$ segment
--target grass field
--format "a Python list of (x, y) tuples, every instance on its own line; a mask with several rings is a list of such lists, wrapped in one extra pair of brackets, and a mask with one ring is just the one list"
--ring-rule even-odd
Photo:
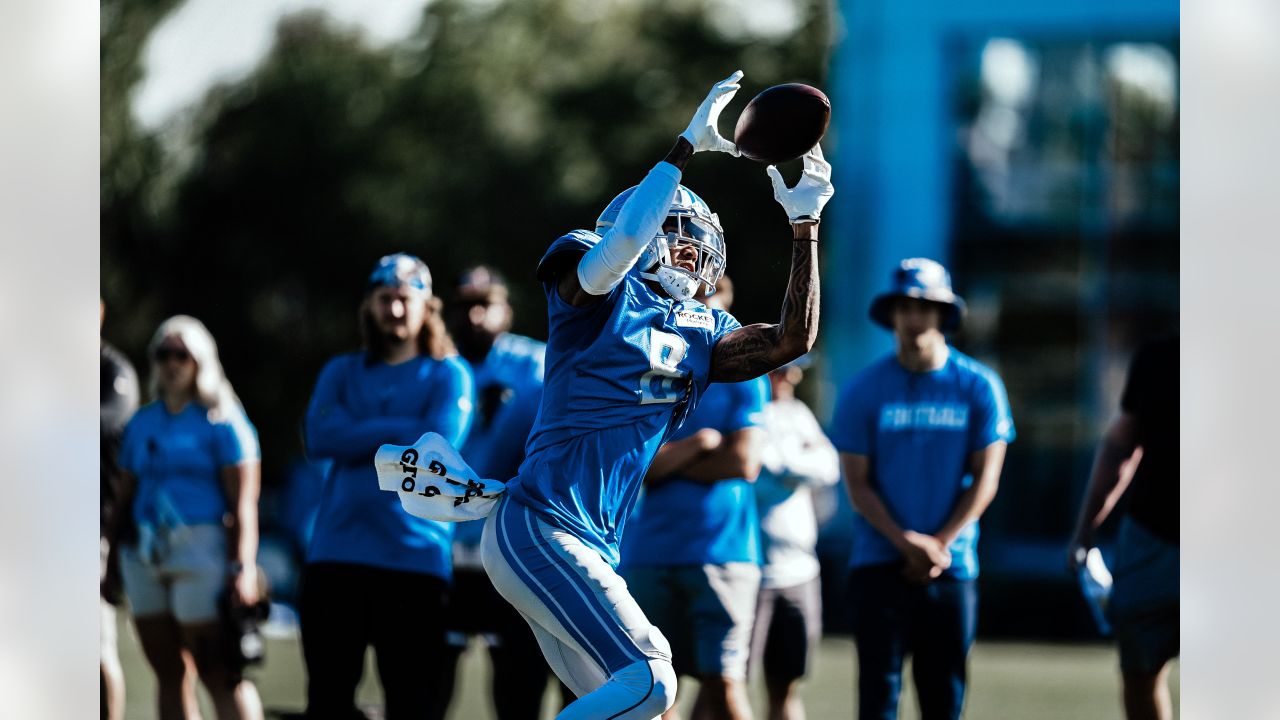
[[(971, 654), (969, 694), (965, 717), (975, 720), (1120, 720), (1117, 656), (1111, 645), (979, 641)], [(810, 720), (854, 717), (854, 653), (851, 639), (833, 636), (823, 641), (814, 674), (803, 689)], [(305, 683), (299, 644), (295, 638), (268, 639), (267, 664), (251, 672), (264, 700), (268, 718), (287, 717), (301, 712), (305, 705)], [(152, 720), (155, 716), (153, 678), (142, 657), (131, 622), (122, 617), (119, 631), (121, 657), (126, 676), (129, 720)], [(466, 655), (459, 677), (455, 703), (448, 720), (487, 720), (494, 716), (488, 698), (488, 667), (482, 645), (473, 645)], [(371, 664), (359, 691), (360, 704), (376, 708), (381, 696)], [(909, 679), (900, 717), (906, 720), (918, 718)], [(682, 680), (681, 707), (690, 708), (696, 683)], [(760, 683), (751, 684), (756, 717), (764, 717)], [(1172, 674), (1174, 699), (1177, 707), (1179, 674), (1176, 665)], [(555, 710), (548, 705), (543, 718), (552, 718)], [(214, 717), (206, 701), (204, 718)], [(424, 657), (424, 672), (431, 659)]]

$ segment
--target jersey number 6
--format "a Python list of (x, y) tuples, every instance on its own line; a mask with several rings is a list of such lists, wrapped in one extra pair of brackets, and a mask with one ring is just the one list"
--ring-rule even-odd
[(651, 369), (640, 378), (640, 404), (673, 403), (680, 399), (688, 374), (679, 370), (678, 365), (685, 357), (688, 347), (687, 342), (679, 335), (656, 330), (650, 330), (648, 353)]

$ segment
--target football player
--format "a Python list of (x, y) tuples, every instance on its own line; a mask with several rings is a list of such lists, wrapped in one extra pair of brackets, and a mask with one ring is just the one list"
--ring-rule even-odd
[(700, 197), (679, 184), (684, 167), (697, 151), (738, 152), (716, 129), (718, 116), (739, 88), (740, 71), (714, 86), (668, 155), (642, 181), (613, 200), (598, 219), (595, 231), (574, 230), (553, 242), (536, 269), (548, 301), (549, 327), (545, 388), (538, 417), (526, 446), (527, 456), (496, 509), (486, 519), (481, 545), (482, 561), (496, 588), (528, 621), (554, 671), (579, 698), (558, 716), (565, 720), (609, 718), (648, 720), (665, 712), (674, 702), (676, 680), (666, 639), (645, 617), (615, 570), (621, 535), (646, 471), (657, 450), (695, 405), (710, 382), (735, 382), (757, 377), (807, 352), (815, 342), (818, 319), (817, 225), (821, 210), (831, 196), (830, 169), (816, 146), (805, 158), (803, 178), (791, 189), (772, 171), (775, 197), (787, 212), (793, 227), (791, 274), (779, 324), (740, 325), (730, 314), (693, 300), (700, 288), (710, 292), (725, 267), (725, 244), (718, 219)]
[[(745, 689), (749, 642), (761, 577), (760, 528), (753, 485), (760, 470), (761, 425), (770, 390), (765, 376), (738, 383), (719, 383), (709, 387), (700, 404), (678, 431), (659, 449), (645, 477), (645, 491), (632, 518), (623, 548), (620, 569), (642, 610), (672, 642), (676, 673), (696, 675), (700, 686), (692, 715), (695, 720), (738, 720), (752, 717)], [(702, 301), (709, 307), (730, 310), (734, 290), (728, 276), (721, 276), (714, 294)], [(679, 714), (673, 706), (663, 719), (678, 720)]]
[[(461, 450), (481, 477), (505, 480), (515, 476), (524, 455), (524, 447), (539, 406), (543, 385), (545, 344), (509, 331), (514, 317), (505, 280), (492, 269), (481, 265), (462, 272), (444, 315), (460, 354), (473, 371), (476, 397), (476, 411), (472, 427)], [(481, 565), (479, 547), (483, 522), (457, 522), (453, 542), (453, 584), (448, 603), (459, 611), (448, 614), (446, 639), (456, 667), (470, 635), (484, 636), (493, 670), (491, 695), (498, 720), (537, 720), (541, 714), (543, 695), (551, 673), (527, 624), (511, 606), (498, 595)], [(449, 704), (454, 688), (445, 686), (445, 706)]]

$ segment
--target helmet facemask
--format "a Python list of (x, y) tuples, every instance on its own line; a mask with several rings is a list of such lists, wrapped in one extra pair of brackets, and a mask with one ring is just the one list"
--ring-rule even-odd
[[(700, 213), (696, 209), (675, 207), (669, 214), (660, 233), (653, 238), (638, 262), (641, 277), (658, 282), (662, 288), (676, 300), (682, 301), (694, 298), (704, 284), (707, 296), (714, 294), (716, 283), (724, 272), (726, 256), (723, 234), (715, 215)], [(692, 271), (673, 264), (672, 251), (682, 245), (691, 245), (697, 254)]]

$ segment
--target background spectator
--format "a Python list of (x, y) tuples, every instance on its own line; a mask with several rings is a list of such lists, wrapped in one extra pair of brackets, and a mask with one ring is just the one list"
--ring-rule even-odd
[[(100, 685), (102, 718), (110, 720), (123, 720), (125, 707), (125, 684), (117, 647), (116, 626), (116, 608), (124, 601), (119, 564), (119, 531), (126, 522), (127, 510), (120, 505), (122, 479), (117, 457), (124, 428), (139, 406), (140, 392), (136, 372), (127, 358), (103, 339), (100, 345), (100, 476), (100, 532), (101, 558), (100, 592), (102, 609), (100, 635), (101, 640)], [(105, 317), (105, 303), (100, 302), (100, 329)]]
[(964, 302), (952, 292), (946, 269), (930, 259), (904, 259), (892, 273), (889, 290), (874, 299), (869, 314), (876, 323), (894, 331), (896, 350), (862, 371), (841, 389), (832, 423), (831, 441), (839, 451), (850, 498), (857, 511), (849, 587), (858, 657), (858, 701), (861, 720), (896, 718), (903, 660), (910, 653), (922, 718), (960, 718), (964, 700), (967, 655), (976, 631), (977, 520), (995, 496), (1007, 443), (1015, 436), (1004, 387), (993, 371), (949, 346), (943, 333), (956, 331), (963, 316)]
[[(545, 344), (510, 332), (513, 316), (505, 280), (488, 266), (478, 266), (462, 272), (445, 315), (449, 329), (475, 378), (476, 417), (461, 453), (479, 477), (507, 481), (515, 476), (524, 457), (524, 447), (538, 410), (542, 395)], [(551, 672), (527, 623), (496, 591), (480, 563), (479, 545), (484, 522), (457, 523), (453, 543), (454, 576), (450, 604), (457, 611), (448, 613), (448, 643), (456, 667), (470, 635), (481, 634), (486, 641), (492, 666), (491, 697), (498, 720), (537, 720)], [(572, 696), (565, 687), (561, 698), (567, 702)], [(446, 689), (446, 707), (455, 688)]]
[(1108, 609), (1119, 645), (1125, 713), (1130, 720), (1168, 720), (1174, 711), (1168, 686), (1169, 663), (1179, 654), (1180, 566), (1178, 431), (1179, 381), (1179, 348), (1177, 335), (1146, 343), (1135, 353), (1120, 404), (1121, 414), (1112, 421), (1101, 441), (1067, 559), (1075, 570), (1095, 543), (1095, 531), (1111, 514), (1124, 495), (1127, 503), (1121, 523), (1113, 576), (1114, 583)]
[(149, 388), (153, 401), (141, 408), (127, 425), (120, 454), (137, 531), (135, 541), (121, 549), (122, 574), (143, 649), (158, 681), (160, 718), (199, 716), (184, 650), (190, 653), (219, 718), (261, 718), (263, 713), (255, 685), (242, 677), (227, 650), (233, 640), (220, 620), (219, 603), (225, 593), (236, 606), (254, 605), (259, 599), (257, 564), (259, 472), (260, 456), (256, 434), (222, 369), (214, 339), (202, 322), (180, 314), (161, 323), (150, 343), (151, 370)]
[(442, 303), (432, 295), (431, 275), (425, 263), (413, 256), (399, 253), (381, 258), (369, 276), (358, 315), (365, 349), (332, 358), (321, 371), (305, 419), (306, 446), (311, 457), (332, 460), (307, 555), (299, 607), (304, 655), (308, 674), (308, 717), (321, 718), (360, 716), (354, 702), (368, 646), (373, 645), (388, 718), (440, 718), (444, 715), (445, 689), (452, 684), (452, 663), (445, 662), (443, 615), (451, 576), (452, 524), (419, 519), (403, 511), (395, 494), (380, 492), (372, 457), (383, 443), (413, 444), (425, 432), (436, 431), (452, 444), (461, 444), (472, 419), (472, 372), (456, 354), (441, 317)]
[(806, 676), (822, 632), (822, 598), (819, 562), (815, 550), (818, 528), (813, 492), (827, 490), (839, 480), (839, 463), (837, 453), (809, 408), (795, 396), (795, 389), (802, 379), (809, 360), (808, 355), (768, 374), (773, 398), (764, 409), (760, 447), (761, 470), (755, 485), (763, 562), (760, 590), (751, 641), (751, 664), (763, 669), (769, 720), (803, 720), (805, 712), (798, 690), (800, 680)]

